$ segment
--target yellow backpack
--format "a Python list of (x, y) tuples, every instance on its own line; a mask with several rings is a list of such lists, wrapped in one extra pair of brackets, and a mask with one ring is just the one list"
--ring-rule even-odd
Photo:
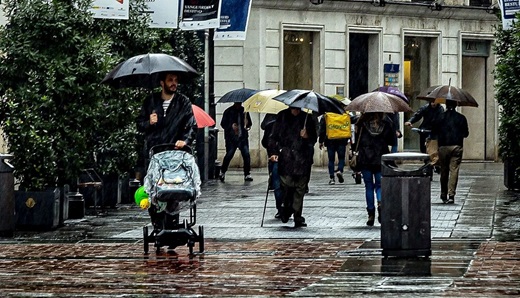
[(326, 135), (328, 139), (343, 139), (351, 137), (351, 120), (348, 113), (341, 114), (331, 113), (326, 112), (324, 116), (325, 118), (326, 131)]

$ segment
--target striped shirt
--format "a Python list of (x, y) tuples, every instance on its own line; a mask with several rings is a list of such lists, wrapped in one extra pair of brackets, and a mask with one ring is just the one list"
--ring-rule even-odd
[(164, 116), (166, 116), (166, 112), (172, 100), (171, 99), (169, 100), (164, 100), (163, 102), (163, 106), (162, 104), (164, 112)]

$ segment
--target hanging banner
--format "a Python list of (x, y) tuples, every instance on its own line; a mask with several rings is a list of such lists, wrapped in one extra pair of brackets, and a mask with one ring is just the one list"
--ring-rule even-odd
[(251, 6), (251, 0), (222, 0), (222, 5), (220, 21), (220, 27), (215, 31), (214, 40), (246, 40), (246, 33)]
[(518, 0), (499, 0), (500, 10), (501, 8), (502, 22), (503, 30), (507, 30), (511, 28), (512, 27), (512, 23), (515, 19), (515, 14), (520, 11), (520, 1)]
[(146, 2), (148, 10), (143, 12), (150, 14), (151, 20), (149, 27), (154, 28), (172, 28), (170, 29), (178, 28), (179, 12), (179, 0), (148, 0)]
[(184, 0), (181, 9), (181, 20), (178, 27), (183, 30), (196, 30), (216, 28), (220, 27), (220, 16), (221, 0)]
[(127, 20), (129, 17), (129, 0), (94, 0), (90, 9), (89, 8), (89, 12), (93, 13), (93, 18), (112, 19), (123, 19)]

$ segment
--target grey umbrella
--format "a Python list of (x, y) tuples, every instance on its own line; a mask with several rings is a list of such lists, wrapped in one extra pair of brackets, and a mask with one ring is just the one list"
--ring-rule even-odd
[(140, 87), (152, 89), (159, 86), (159, 75), (162, 73), (174, 73), (178, 74), (180, 82), (184, 82), (198, 76), (197, 71), (186, 62), (180, 58), (162, 53), (150, 53), (132, 57), (119, 64), (105, 76), (101, 83), (110, 85), (117, 88), (132, 87)]

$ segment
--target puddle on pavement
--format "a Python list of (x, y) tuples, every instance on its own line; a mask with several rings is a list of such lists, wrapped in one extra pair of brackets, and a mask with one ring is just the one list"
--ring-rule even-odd
[(464, 275), (475, 252), (480, 244), (480, 241), (464, 241), (441, 241), (432, 243), (432, 255), (430, 258), (420, 257), (392, 257), (384, 258), (381, 253), (380, 242), (376, 241), (372, 241), (366, 242), (358, 250), (341, 252), (337, 255), (348, 257), (342, 266), (338, 273), (343, 274), (366, 275), (399, 276), (424, 276), (447, 277), (459, 277)]

